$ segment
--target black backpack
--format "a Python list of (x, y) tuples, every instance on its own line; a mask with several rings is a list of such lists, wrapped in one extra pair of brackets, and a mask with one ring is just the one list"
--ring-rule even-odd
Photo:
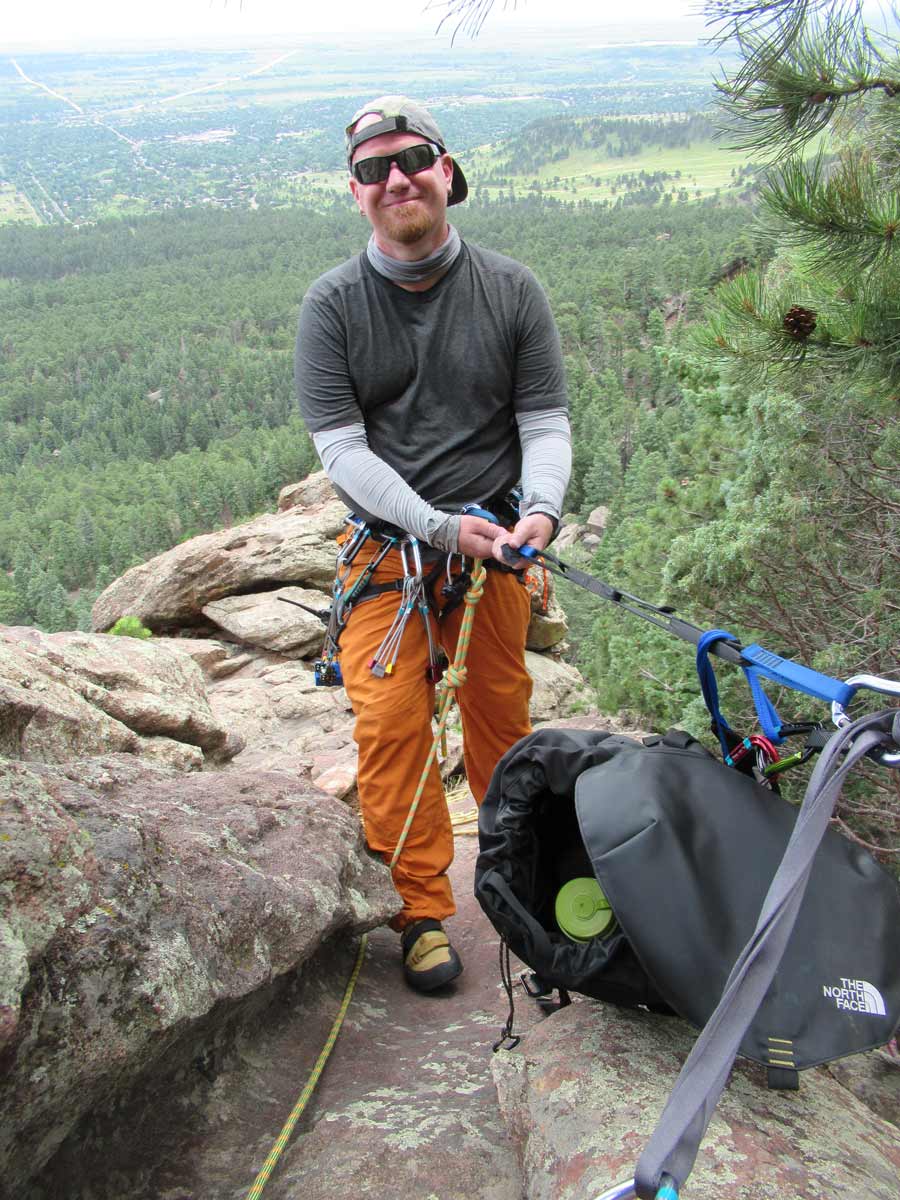
[[(717, 761), (690, 736), (675, 729), (645, 745), (625, 737), (575, 730), (541, 730), (517, 742), (498, 764), (480, 812), (475, 894), (489, 919), (511, 949), (544, 983), (621, 1005), (672, 1011), (701, 1028), (715, 1009), (734, 962), (751, 937), (771, 880), (784, 854), (798, 811), (776, 793)], [(900, 887), (863, 849), (829, 829), (819, 845), (793, 932), (774, 978), (740, 1044), (740, 1052), (770, 1068), (770, 1079), (888, 1042), (900, 1019)], [(607, 936), (577, 943), (561, 933), (554, 917), (555, 894), (569, 879), (593, 875), (611, 904), (618, 926)]]

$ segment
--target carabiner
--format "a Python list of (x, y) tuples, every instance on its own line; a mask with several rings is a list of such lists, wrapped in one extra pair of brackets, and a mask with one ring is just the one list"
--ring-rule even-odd
[(634, 1180), (629, 1180), (618, 1184), (598, 1195), (594, 1200), (635, 1200), (637, 1194), (634, 1187)]
[[(873, 675), (861, 674), (845, 681), (846, 685), (856, 690), (860, 688), (891, 696), (900, 697), (900, 682)], [(832, 721), (839, 730), (851, 723), (851, 719), (839, 702), (833, 701), (831, 705)], [(889, 768), (900, 767), (900, 752), (892, 753), (882, 751), (871, 755), (874, 761)]]
[[(613, 1186), (594, 1199), (596, 1200), (636, 1200), (635, 1180), (629, 1180)], [(664, 1174), (656, 1194), (656, 1200), (678, 1200), (678, 1190), (671, 1176)]]

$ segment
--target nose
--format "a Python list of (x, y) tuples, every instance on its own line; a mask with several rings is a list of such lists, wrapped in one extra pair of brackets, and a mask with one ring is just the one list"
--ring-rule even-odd
[(390, 167), (388, 178), (385, 185), (390, 189), (395, 189), (399, 187), (404, 188), (409, 186), (409, 178), (400, 168), (397, 163), (392, 161)]

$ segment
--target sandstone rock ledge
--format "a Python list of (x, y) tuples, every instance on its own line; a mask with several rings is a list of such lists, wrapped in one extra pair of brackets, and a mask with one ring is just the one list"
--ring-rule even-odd
[[(632, 1178), (635, 1164), (697, 1035), (682, 1021), (579, 999), (531, 1030), (516, 1051), (495, 1055), (492, 1068), (506, 1125), (521, 1150), (526, 1200), (593, 1200), (614, 1184)], [(849, 1200), (897, 1200), (900, 1176), (900, 1137), (896, 1126), (878, 1117), (822, 1068), (802, 1073), (799, 1092), (768, 1091), (763, 1068), (744, 1060), (738, 1061), (712, 1120), (685, 1191), (692, 1200), (817, 1200), (827, 1196)]]
[(386, 922), (400, 907), (386, 868), (367, 853), (356, 813), (332, 797), (302, 787), (289, 775), (263, 771), (177, 774), (124, 753), (77, 760), (66, 765), (0, 760), (0, 898), (0, 1196), (20, 1196), (83, 1117), (154, 1070), (213, 1008), (221, 1019), (240, 1000), (301, 965), (332, 938), (345, 940)]

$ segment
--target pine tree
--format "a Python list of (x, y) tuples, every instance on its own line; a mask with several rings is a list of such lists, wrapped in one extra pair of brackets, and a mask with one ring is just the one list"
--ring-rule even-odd
[(713, 353), (739, 359), (743, 367), (769, 373), (773, 367), (823, 366), (880, 390), (900, 385), (900, 265), (894, 243), (900, 228), (900, 59), (896, 40), (868, 24), (858, 0), (777, 0), (750, 4), (742, 0), (709, 0), (705, 10), (718, 29), (718, 41), (736, 40), (742, 60), (738, 70), (716, 82), (728, 140), (771, 165), (759, 199), (770, 260), (766, 270), (744, 272), (720, 288), (707, 346)]

